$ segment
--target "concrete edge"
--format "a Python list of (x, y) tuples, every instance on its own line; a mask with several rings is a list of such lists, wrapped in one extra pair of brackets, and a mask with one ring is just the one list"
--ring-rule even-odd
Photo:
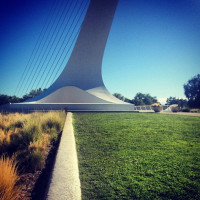
[(48, 200), (56, 200), (54, 199), (64, 200), (68, 199), (73, 200), (81, 200), (81, 191), (79, 175), (78, 162), (76, 148), (74, 133), (72, 122), (72, 113), (68, 111), (67, 115), (59, 147), (56, 159), (54, 168), (52, 173), (52, 177), (50, 181), (50, 185), (47, 197)]

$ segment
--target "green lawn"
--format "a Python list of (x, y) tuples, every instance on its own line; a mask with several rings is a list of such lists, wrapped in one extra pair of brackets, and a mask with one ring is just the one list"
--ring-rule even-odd
[(200, 118), (196, 117), (175, 115), (168, 115), (152, 113), (77, 113), (73, 115), (78, 155), (82, 194), (82, 200), (101, 199), (179, 199), (200, 199)]

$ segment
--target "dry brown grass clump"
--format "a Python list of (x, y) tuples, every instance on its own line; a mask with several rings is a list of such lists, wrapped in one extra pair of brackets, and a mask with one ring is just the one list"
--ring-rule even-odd
[(24, 119), (25, 116), (26, 118), (26, 114), (17, 113), (3, 114), (0, 113), (0, 128), (4, 129), (8, 128), (11, 124), (14, 124), (19, 121)]
[[(17, 173), (17, 165), (20, 169), (20, 173), (22, 174), (35, 172), (44, 168), (47, 155), (50, 149), (57, 140), (63, 128), (64, 123), (65, 119), (65, 112), (49, 112), (45, 113), (39, 112), (33, 112), (35, 113), (23, 114), (19, 113), (1, 114), (0, 112), (0, 200), (12, 200), (20, 198), (19, 192), (20, 193), (22, 188), (23, 187), (19, 185), (20, 179), (19, 175)], [(4, 155), (8, 155), (7, 159)], [(11, 155), (16, 155), (15, 158)]]
[(4, 144), (7, 145), (10, 143), (10, 139), (20, 132), (20, 131), (23, 127), (27, 117), (27, 115), (18, 113), (10, 114), (1, 114), (0, 112), (0, 145)]
[(17, 164), (13, 157), (11, 158), (3, 156), (0, 159), (0, 199), (3, 200), (14, 200), (20, 194), (21, 188), (18, 184), (17, 186), (17, 182), (19, 179), (19, 177), (17, 173)]
[(16, 113), (4, 114), (0, 114), (0, 156), (6, 153), (7, 155), (11, 156), (16, 152), (16, 158), (20, 167), (23, 167), (25, 171), (33, 171), (40, 170), (44, 167), (45, 161), (46, 156), (51, 145), (53, 145), (58, 139), (58, 137), (62, 130), (64, 124), (65, 118), (65, 112), (35, 112), (27, 114)]

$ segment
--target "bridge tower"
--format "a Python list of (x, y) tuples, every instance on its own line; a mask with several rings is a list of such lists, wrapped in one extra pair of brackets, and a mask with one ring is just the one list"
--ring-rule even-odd
[(102, 62), (104, 51), (118, 1), (119, 0), (91, 0), (79, 34), (71, 55), (63, 71), (54, 83), (45, 91), (41, 94), (23, 103), (10, 104), (10, 109), (21, 110), (56, 110), (65, 108), (70, 111), (134, 111), (134, 106), (119, 100), (109, 93), (103, 82), (101, 69), (102, 67)]

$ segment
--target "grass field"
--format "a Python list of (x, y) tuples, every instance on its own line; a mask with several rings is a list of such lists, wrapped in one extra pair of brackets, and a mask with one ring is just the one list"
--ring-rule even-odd
[(158, 114), (152, 113), (78, 113), (73, 115), (79, 163), (79, 167), (83, 200), (94, 199), (194, 199), (200, 199), (200, 117)]

